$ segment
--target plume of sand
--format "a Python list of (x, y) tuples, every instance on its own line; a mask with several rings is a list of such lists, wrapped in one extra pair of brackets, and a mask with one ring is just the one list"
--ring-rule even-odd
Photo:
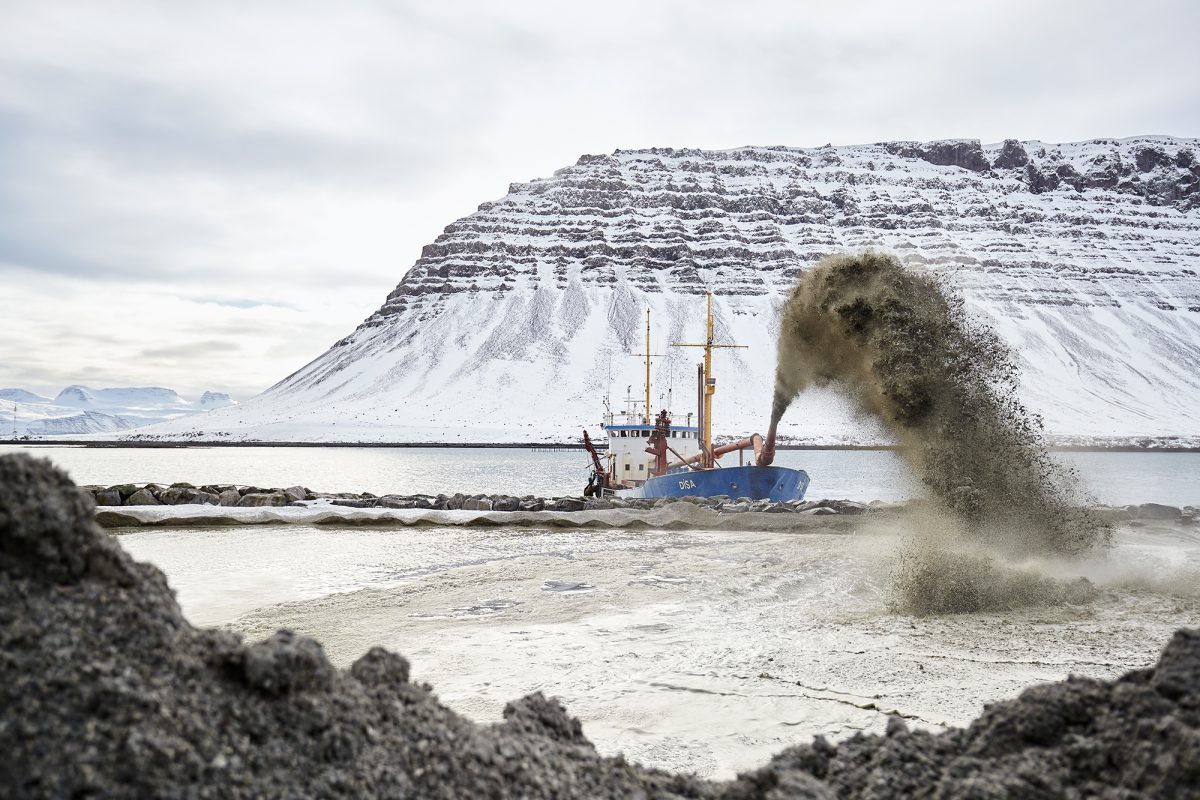
[[(1033, 591), (1024, 576), (985, 570), (988, 559), (962, 553), (963, 548), (981, 546), (1012, 554), (1080, 555), (1109, 541), (1112, 529), (1099, 517), (1080, 505), (1074, 475), (1050, 458), (1044, 446), (1040, 419), (1025, 409), (1015, 395), (1019, 374), (1009, 349), (991, 329), (966, 311), (962, 297), (933, 274), (905, 269), (891, 255), (870, 253), (826, 258), (800, 277), (783, 310), (771, 423), (775, 425), (797, 395), (810, 386), (836, 384), (843, 388), (864, 412), (878, 417), (895, 438), (900, 452), (942, 512), (940, 521), (913, 520), (921, 534), (905, 552), (897, 573), (899, 605), (910, 610), (956, 611), (955, 595), (972, 611), (981, 603), (995, 605), (1009, 583), (1012, 596), (1048, 597), (1045, 591)], [(977, 603), (962, 576), (970, 574), (992, 586)], [(938, 578), (948, 595), (930, 603), (923, 599), (939, 595)]]

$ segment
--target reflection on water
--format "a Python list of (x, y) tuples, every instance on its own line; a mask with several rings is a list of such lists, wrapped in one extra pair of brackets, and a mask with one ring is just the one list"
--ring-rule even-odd
[[(271, 486), (303, 485), (315, 490), (414, 494), (475, 493), (552, 496), (580, 494), (586, 482), (591, 462), (583, 451), (545, 452), (511, 448), (407, 448), (285, 447), (91, 448), (52, 446), (25, 447), (0, 444), (0, 454), (21, 450), (52, 459), (82, 484), (100, 484), (160, 482), (225, 483)], [(1200, 453), (1145, 453), (1089, 452), (1055, 454), (1077, 469), (1085, 485), (1100, 502), (1114, 505), (1149, 502), (1183, 505), (1200, 503)], [(780, 450), (776, 464), (807, 470), (811, 478), (808, 497), (861, 500), (900, 500), (920, 493), (896, 453), (882, 450)], [(725, 458), (736, 464), (736, 453)]]

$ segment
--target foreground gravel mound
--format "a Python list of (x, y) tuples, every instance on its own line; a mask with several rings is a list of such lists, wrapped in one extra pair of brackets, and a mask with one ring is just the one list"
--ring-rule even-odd
[(535, 694), (508, 705), (503, 724), (479, 727), (442, 706), (427, 685), (411, 682), (406, 660), (376, 647), (343, 672), (332, 667), (316, 641), (284, 631), (248, 647), (230, 632), (196, 629), (185, 621), (160, 571), (134, 561), (92, 521), (93, 502), (47, 462), (13, 454), (0, 458), (0, 797), (529, 797), (755, 798), (1030, 797), (1197, 797), (1200, 784), (1200, 631), (1178, 631), (1155, 669), (1137, 671), (1111, 683), (1081, 679), (1030, 688), (1018, 699), (994, 705), (968, 728), (936, 735), (909, 731), (895, 719), (884, 737), (858, 736), (834, 746), (821, 741), (783, 751), (764, 768), (725, 784), (642, 768), (598, 755), (559, 703)]

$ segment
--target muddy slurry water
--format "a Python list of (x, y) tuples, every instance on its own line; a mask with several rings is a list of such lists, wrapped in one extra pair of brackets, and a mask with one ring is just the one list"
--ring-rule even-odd
[(967, 611), (1088, 598), (1086, 585), (1062, 586), (1057, 581), (1004, 567), (1002, 562), (1016, 555), (1079, 556), (1109, 544), (1112, 526), (1085, 506), (1073, 474), (1046, 453), (1039, 419), (1017, 400), (1018, 369), (1007, 345), (985, 324), (968, 313), (962, 297), (933, 274), (905, 269), (891, 255), (869, 254), (826, 258), (804, 274), (787, 301), (781, 326), (772, 428), (804, 389), (832, 384), (843, 388), (864, 413), (878, 418), (893, 433), (903, 457), (928, 491), (930, 502), (909, 520), (910, 539), (896, 569), (894, 603), (902, 610), (920, 613)]

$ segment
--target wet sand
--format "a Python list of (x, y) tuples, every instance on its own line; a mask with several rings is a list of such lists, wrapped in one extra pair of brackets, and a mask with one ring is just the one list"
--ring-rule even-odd
[(838, 739), (858, 730), (882, 731), (892, 710), (927, 728), (962, 724), (978, 714), (985, 703), (1014, 696), (1027, 685), (1075, 674), (1104, 679), (1152, 663), (1171, 631), (1200, 619), (1200, 531), (1168, 524), (1120, 529), (1108, 560), (1069, 567), (1041, 565), (1054, 576), (1088, 575), (1102, 588), (1098, 600), (1082, 606), (920, 618), (891, 614), (886, 607), (897, 539), (884, 523), (861, 520), (849, 531), (815, 524), (806, 532), (460, 529), (365, 530), (300, 525), (136, 531), (120, 537), (126, 550), (163, 568), (192, 622), (222, 623), (254, 640), (285, 626), (320, 639), (334, 663), (343, 667), (375, 643), (408, 655), (415, 680), (432, 680), (442, 701), (477, 721), (497, 721), (505, 701), (535, 691), (560, 696), (602, 753), (621, 752), (642, 763), (723, 778), (761, 763), (771, 753), (821, 733)]

